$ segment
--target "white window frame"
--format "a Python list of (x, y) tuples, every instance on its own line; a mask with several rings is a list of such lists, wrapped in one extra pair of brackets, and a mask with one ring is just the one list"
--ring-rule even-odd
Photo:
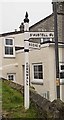
[(15, 82), (16, 80), (16, 74), (14, 73), (7, 73), (7, 78), (9, 81), (8, 77), (9, 75), (13, 75), (14, 80), (11, 81)]
[[(64, 78), (60, 78), (60, 84), (64, 84)], [(61, 72), (59, 73), (64, 72), (64, 70), (61, 70), (61, 65), (64, 65), (64, 63), (60, 63), (60, 68), (59, 66), (60, 71)]]
[[(42, 63), (34, 63), (36, 64), (32, 64), (32, 78), (31, 83), (36, 84), (43, 84), (44, 74), (44, 67)], [(35, 79), (34, 76), (34, 66), (36, 65), (42, 65), (42, 71), (43, 75), (42, 73), (43, 77), (42, 75), (43, 79)]]
[[(4, 39), (4, 57), (15, 57), (15, 47), (14, 42), (14, 38), (8, 37)], [(13, 47), (13, 55), (9, 54), (5, 54), (5, 47)], [(6, 39), (12, 39), (13, 41), (13, 45), (6, 45)]]

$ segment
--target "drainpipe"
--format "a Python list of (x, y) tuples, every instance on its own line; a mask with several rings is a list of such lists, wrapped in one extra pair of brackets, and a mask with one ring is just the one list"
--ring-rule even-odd
[(55, 53), (56, 67), (56, 81), (57, 95), (57, 99), (60, 98), (60, 83), (59, 70), (59, 58), (58, 45), (58, 32), (57, 19), (57, 2), (53, 2), (53, 6), (54, 16), (54, 32), (55, 46)]

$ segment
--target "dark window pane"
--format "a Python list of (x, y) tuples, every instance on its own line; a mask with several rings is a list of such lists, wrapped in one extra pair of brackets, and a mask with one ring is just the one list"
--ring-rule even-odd
[(6, 39), (6, 45), (13, 45), (13, 40), (11, 39)]
[(50, 38), (43, 38), (43, 42), (48, 41), (50, 41)]
[(39, 73), (39, 79), (43, 79), (43, 77), (42, 73)]
[(10, 79), (10, 74), (8, 77), (9, 81)]
[(13, 55), (13, 47), (10, 47), (10, 55)]
[(64, 77), (64, 72), (61, 72), (60, 75), (60, 79), (63, 79)]
[(34, 66), (34, 71), (37, 71), (37, 66)]
[(9, 50), (10, 52), (9, 48), (10, 47), (5, 47), (5, 54), (9, 54)]
[(38, 65), (38, 71), (42, 71), (42, 65)]
[(9, 45), (9, 41), (10, 40), (6, 39), (6, 45)]
[(13, 80), (13, 75), (11, 75), (11, 80)]
[(38, 74), (36, 73), (34, 73), (34, 79), (38, 79)]
[(64, 70), (64, 65), (61, 65), (61, 70)]
[(5, 54), (9, 55), (13, 55), (13, 47), (5, 47)]
[(11, 80), (10, 74), (8, 77), (9, 80)]

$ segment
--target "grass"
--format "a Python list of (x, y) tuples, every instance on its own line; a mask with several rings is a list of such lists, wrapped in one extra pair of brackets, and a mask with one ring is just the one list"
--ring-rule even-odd
[(9, 118), (18, 118), (16, 119), (21, 118), (35, 118), (39, 117), (39, 113), (34, 104), (32, 103), (30, 103), (30, 107), (29, 110), (25, 110), (23, 104), (24, 101), (23, 98), (22, 94), (16, 90), (13, 89), (9, 86), (8, 86), (6, 82), (3, 82), (2, 85), (2, 108), (4, 117)]
[(0, 97), (2, 94), (2, 81), (0, 79)]
[(2, 81), (0, 79), (0, 102), (2, 99)]
[(0, 79), (0, 118), (2, 114), (2, 81)]

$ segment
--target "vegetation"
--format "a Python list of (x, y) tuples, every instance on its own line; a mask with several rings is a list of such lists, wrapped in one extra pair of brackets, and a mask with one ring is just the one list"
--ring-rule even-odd
[(0, 111), (1, 113), (2, 105), (2, 81), (0, 79)]
[(0, 79), (0, 97), (2, 94), (2, 81)]
[(39, 115), (38, 111), (33, 103), (30, 103), (30, 107), (29, 110), (25, 110), (23, 104), (23, 97), (21, 93), (16, 90), (12, 89), (9, 85), (8, 86), (6, 82), (3, 82), (2, 85), (2, 102), (3, 116), (5, 118), (35, 118), (39, 117)]

